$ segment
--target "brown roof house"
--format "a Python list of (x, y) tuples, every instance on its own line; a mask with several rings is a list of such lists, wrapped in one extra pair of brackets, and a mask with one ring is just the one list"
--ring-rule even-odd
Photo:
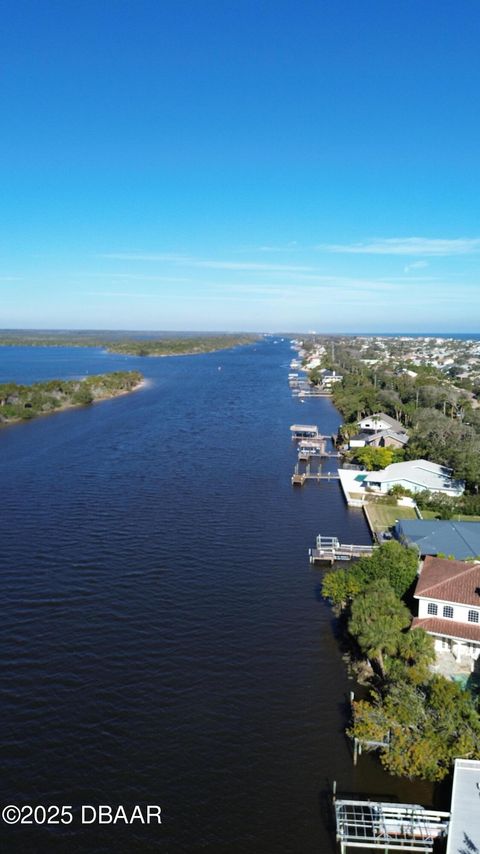
[(469, 563), (426, 556), (414, 594), (418, 602), (418, 617), (414, 618), (411, 628), (420, 627), (435, 638), (435, 649), (437, 653), (450, 653), (458, 664), (468, 664), (470, 671), (474, 671), (476, 662), (480, 659), (480, 563)]

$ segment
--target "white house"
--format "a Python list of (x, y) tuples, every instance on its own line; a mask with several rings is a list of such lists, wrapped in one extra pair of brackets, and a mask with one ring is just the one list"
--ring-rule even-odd
[(382, 431), (392, 431), (400, 433), (404, 432), (404, 427), (399, 421), (384, 413), (375, 413), (362, 419), (359, 423), (359, 428), (360, 432), (378, 433)]
[(390, 464), (384, 470), (372, 472), (366, 472), (363, 481), (363, 487), (382, 493), (387, 493), (394, 485), (400, 485), (414, 493), (426, 490), (433, 492), (439, 492), (453, 497), (457, 497), (463, 494), (466, 482), (452, 478), (452, 470), (438, 464), (422, 459)]
[(321, 357), (313, 357), (305, 364), (305, 368), (307, 371), (312, 370), (320, 366), (322, 361)]
[(437, 652), (451, 651), (457, 662), (470, 659), (472, 672), (476, 662), (480, 656), (480, 563), (468, 563), (427, 556), (424, 561), (414, 595), (418, 602), (418, 617), (414, 618), (412, 628), (421, 627), (435, 638), (435, 648)]
[(321, 381), (322, 385), (326, 388), (331, 388), (332, 385), (343, 380), (343, 375), (337, 374), (336, 371), (330, 371), (326, 369), (320, 372), (321, 376)]

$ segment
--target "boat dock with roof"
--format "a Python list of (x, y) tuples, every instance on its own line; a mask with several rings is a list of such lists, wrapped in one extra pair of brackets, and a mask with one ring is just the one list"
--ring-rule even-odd
[(294, 424), (290, 426), (290, 430), (293, 440), (318, 439), (326, 438), (319, 433), (317, 425), (301, 424)]
[(435, 840), (447, 837), (450, 814), (446, 812), (426, 809), (416, 804), (401, 804), (356, 800), (337, 800), (334, 802), (336, 825), (336, 836), (339, 843), (341, 854), (347, 854), (347, 850), (356, 849), (390, 852), (405, 851), (429, 854), (434, 850)]

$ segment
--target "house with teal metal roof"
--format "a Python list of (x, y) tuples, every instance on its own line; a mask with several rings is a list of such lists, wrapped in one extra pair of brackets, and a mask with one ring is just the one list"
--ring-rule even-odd
[(417, 519), (415, 520), (399, 520), (395, 527), (395, 537), (406, 546), (415, 546), (422, 557), (429, 555), (435, 556), (439, 555), (452, 556), (458, 561), (480, 556), (480, 522), (459, 522), (451, 520), (441, 520), (435, 519), (423, 520)]

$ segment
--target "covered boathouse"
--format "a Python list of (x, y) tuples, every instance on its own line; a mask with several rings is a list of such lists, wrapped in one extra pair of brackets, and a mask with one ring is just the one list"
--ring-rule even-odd
[(319, 438), (319, 431), (316, 425), (295, 424), (290, 426), (290, 430), (292, 435), (292, 439), (297, 440)]

